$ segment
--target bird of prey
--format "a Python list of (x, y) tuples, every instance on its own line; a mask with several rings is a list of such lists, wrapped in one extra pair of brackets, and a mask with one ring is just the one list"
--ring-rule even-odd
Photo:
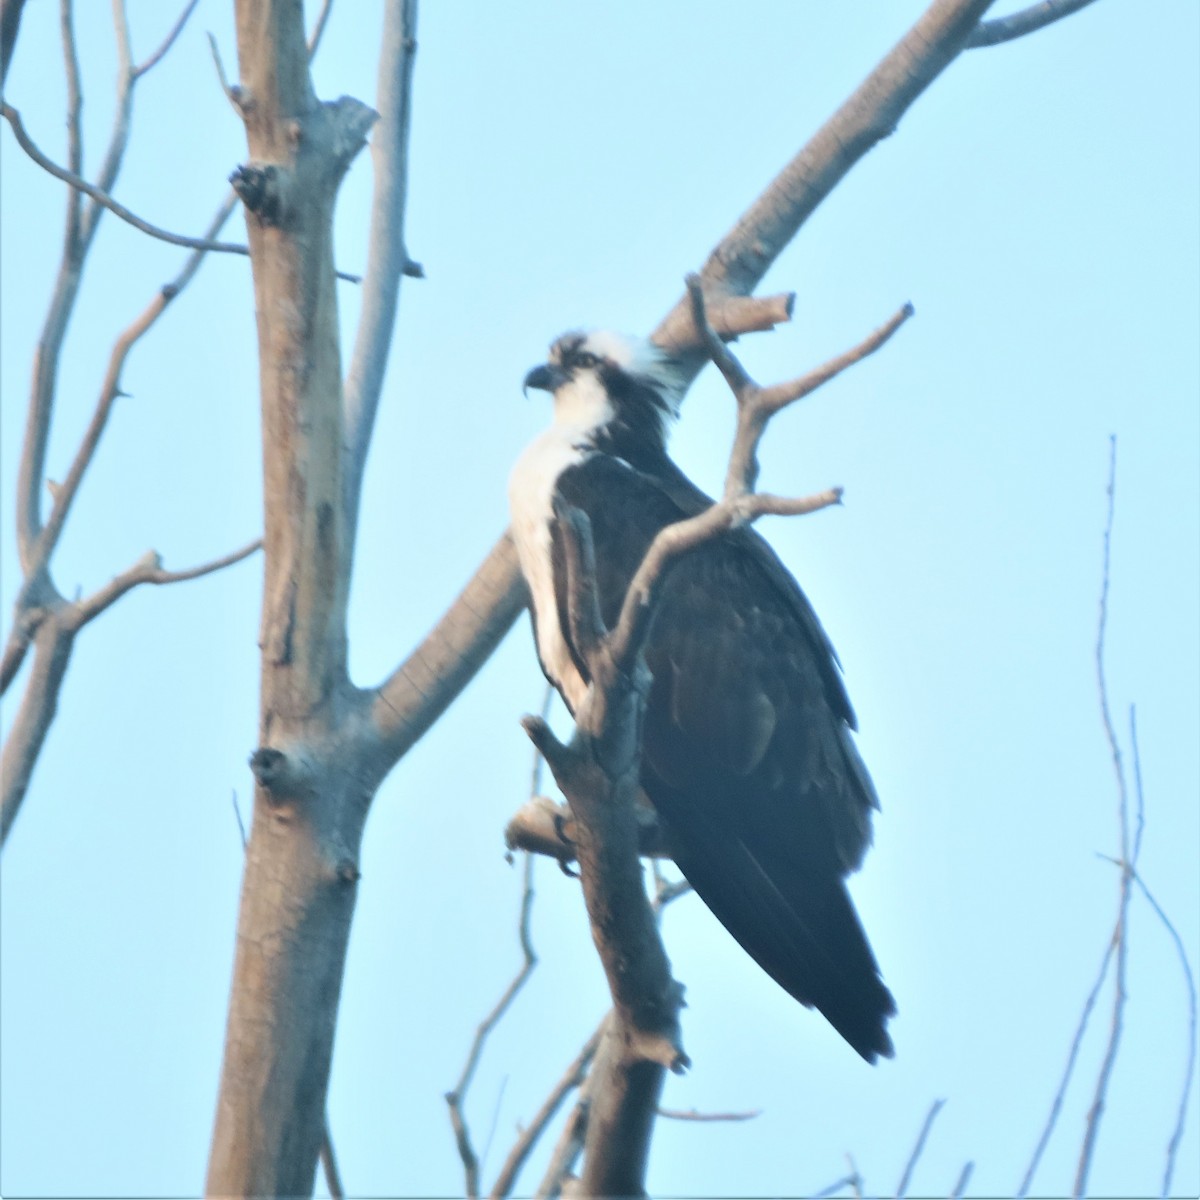
[[(759, 534), (743, 526), (680, 556), (664, 578), (643, 653), (653, 676), (645, 719), (641, 785), (655, 809), (678, 867), (716, 917), (766, 972), (803, 1005), (817, 1008), (866, 1061), (894, 1053), (885, 1023), (896, 1010), (845, 886), (845, 876), (859, 867), (871, 837), (871, 812), (879, 803), (852, 738), (855, 721), (831, 644), (799, 585)], [(554, 421), (519, 457), (509, 483), (512, 530), (530, 593), (537, 651), (543, 671), (574, 713), (588, 690), (587, 666), (571, 639), (562, 533), (553, 515), (556, 501), (582, 510), (590, 520), (601, 614), (611, 629), (633, 575), (659, 529), (699, 513), (712, 503), (666, 455), (666, 438), (680, 395), (679, 379), (664, 355), (648, 342), (597, 331), (565, 334), (552, 345), (548, 361), (527, 373), (524, 386), (553, 393)]]

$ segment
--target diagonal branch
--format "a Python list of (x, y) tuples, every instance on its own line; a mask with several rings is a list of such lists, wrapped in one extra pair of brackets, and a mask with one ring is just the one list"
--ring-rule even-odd
[[(919, 20), (778, 175), (711, 253), (700, 275), (709, 296), (750, 294), (800, 227), (864, 155), (895, 130), (901, 117), (923, 92), (958, 55), (992, 0), (935, 0)], [(695, 345), (698, 341), (689, 297), (685, 294), (657, 327), (652, 340), (670, 351)]]
[(1004, 17), (981, 22), (966, 41), (965, 48), (980, 48), (1004, 43), (1037, 31), (1088, 6), (1094, 0), (1042, 0), (1042, 2)]
[(514, 542), (506, 531), (449, 609), (409, 657), (376, 689), (371, 711), (374, 767), (381, 778), (431, 726), (476, 673), (504, 637), (526, 604), (527, 591), (519, 570)]

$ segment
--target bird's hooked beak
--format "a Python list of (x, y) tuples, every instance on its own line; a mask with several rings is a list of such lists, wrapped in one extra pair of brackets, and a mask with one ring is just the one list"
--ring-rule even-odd
[(526, 394), (530, 388), (547, 391), (553, 393), (570, 378), (569, 373), (561, 367), (552, 363), (543, 363), (529, 371), (523, 382), (523, 390)]

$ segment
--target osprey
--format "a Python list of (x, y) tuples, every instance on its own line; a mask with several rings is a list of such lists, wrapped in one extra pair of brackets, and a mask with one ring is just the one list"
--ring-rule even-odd
[[(866, 1061), (894, 1052), (884, 1022), (896, 1011), (843, 881), (859, 866), (870, 840), (870, 813), (879, 803), (851, 737), (855, 721), (832, 646), (799, 586), (762, 537), (745, 527), (699, 546), (676, 561), (664, 580), (644, 651), (653, 679), (645, 720), (641, 784), (661, 823), (674, 859), (699, 896), (747, 952), (795, 999), (819, 1010)], [(530, 594), (537, 652), (545, 674), (574, 713), (589, 688), (586, 665), (571, 642), (564, 551), (553, 518), (555, 498), (586, 512), (591, 524), (601, 613), (609, 627), (615, 623), (628, 585), (658, 530), (700, 512), (712, 503), (666, 456), (666, 430), (677, 413), (680, 382), (662, 353), (648, 343), (596, 332), (566, 334), (552, 345), (548, 361), (530, 371), (523, 384), (554, 394), (554, 422), (520, 455), (509, 484), (512, 530)]]

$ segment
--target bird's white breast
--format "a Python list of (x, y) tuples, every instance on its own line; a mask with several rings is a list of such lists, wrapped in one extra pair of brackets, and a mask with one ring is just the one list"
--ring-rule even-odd
[(572, 709), (578, 709), (588, 688), (575, 665), (559, 624), (552, 560), (550, 522), (553, 518), (553, 498), (558, 478), (565, 469), (582, 461), (589, 452), (580, 426), (556, 423), (537, 437), (520, 456), (510, 476), (509, 493), (512, 532), (534, 608), (537, 649), (544, 669), (566, 698)]

